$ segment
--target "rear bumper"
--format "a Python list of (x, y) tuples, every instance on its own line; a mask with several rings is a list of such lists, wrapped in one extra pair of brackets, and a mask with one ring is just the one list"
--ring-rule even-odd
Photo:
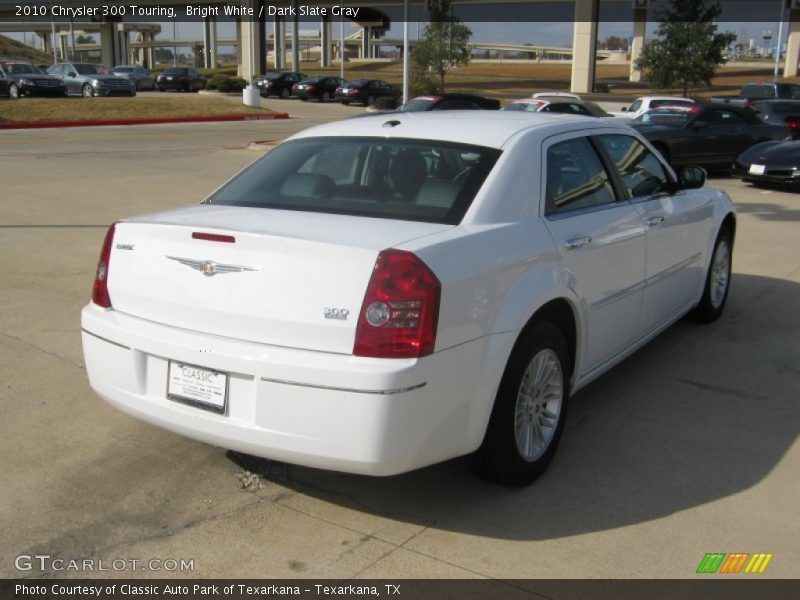
[[(82, 311), (83, 346), (86, 368), (92, 388), (105, 400), (129, 414), (182, 435), (228, 449), (305, 466), (372, 475), (397, 474), (471, 452), (480, 444), (474, 421), (485, 413), (485, 403), (474, 403), (486, 340), (478, 340), (420, 359), (374, 359), (284, 348), (201, 334), (154, 323), (112, 311), (104, 311), (91, 304)], [(228, 409), (223, 416), (166, 399), (168, 360), (180, 361), (229, 373)]]

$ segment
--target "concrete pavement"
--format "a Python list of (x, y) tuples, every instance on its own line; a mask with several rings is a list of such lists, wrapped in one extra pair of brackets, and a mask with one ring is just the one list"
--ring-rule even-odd
[[(87, 301), (106, 224), (121, 217), (197, 201), (260, 154), (246, 148), (251, 141), (279, 139), (325, 116), (286, 121), (0, 132), (0, 277), (0, 451), (0, 532), (0, 577), (102, 576), (295, 577), (691, 578), (706, 552), (768, 552), (775, 555), (763, 577), (797, 577), (798, 536), (800, 393), (800, 256), (798, 195), (757, 189), (722, 177), (711, 182), (731, 192), (740, 212), (731, 296), (724, 318), (709, 327), (683, 321), (574, 397), (561, 447), (548, 473), (529, 489), (506, 489), (477, 480), (461, 459), (397, 477), (376, 479), (243, 459), (136, 421), (104, 404), (88, 387), (80, 349), (79, 311)], [(23, 554), (127, 561), (125, 570), (95, 573), (15, 568), (15, 557)], [(143, 570), (129, 560), (193, 560), (193, 571)], [(243, 490), (238, 477), (245, 468), (261, 474), (262, 489)]]

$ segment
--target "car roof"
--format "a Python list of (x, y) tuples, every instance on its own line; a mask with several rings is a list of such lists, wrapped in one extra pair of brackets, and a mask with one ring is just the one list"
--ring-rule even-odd
[(610, 119), (599, 119), (579, 115), (473, 110), (464, 111), (408, 112), (383, 113), (355, 119), (348, 119), (316, 126), (296, 134), (288, 139), (298, 139), (318, 137), (370, 137), (420, 139), (459, 143), (500, 149), (519, 133), (536, 129), (550, 129), (555, 133), (581, 129), (613, 127), (628, 133), (632, 131), (627, 124), (614, 122)]

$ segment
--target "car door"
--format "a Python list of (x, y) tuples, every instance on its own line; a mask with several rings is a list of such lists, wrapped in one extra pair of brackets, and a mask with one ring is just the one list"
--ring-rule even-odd
[(625, 134), (602, 134), (597, 137), (600, 147), (608, 156), (620, 178), (626, 196), (639, 212), (646, 227), (646, 275), (637, 335), (644, 336), (676, 317), (696, 298), (704, 277), (702, 260), (704, 239), (713, 211), (713, 204), (696, 193), (678, 190), (672, 176), (653, 152), (634, 136)]
[(543, 149), (545, 189), (545, 222), (559, 251), (561, 267), (569, 285), (574, 291), (586, 316), (582, 333), (581, 356), (582, 376), (602, 366), (623, 350), (636, 337), (645, 273), (645, 227), (639, 211), (626, 199), (611, 177), (593, 141), (584, 134), (571, 133), (550, 138)]
[(732, 110), (710, 108), (702, 111), (688, 123), (688, 128), (695, 133), (695, 143), (699, 156), (698, 160), (701, 164), (718, 163), (731, 163), (747, 145), (746, 138), (747, 132), (740, 127), (741, 118)]

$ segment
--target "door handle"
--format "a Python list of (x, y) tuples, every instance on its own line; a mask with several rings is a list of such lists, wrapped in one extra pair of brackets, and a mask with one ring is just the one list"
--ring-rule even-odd
[(589, 244), (592, 240), (591, 236), (583, 236), (579, 237), (573, 238), (565, 242), (564, 246), (568, 250), (576, 249)]
[(653, 227), (658, 225), (665, 220), (664, 216), (659, 215), (657, 216), (650, 216), (645, 219), (645, 223), (646, 223), (648, 227)]

